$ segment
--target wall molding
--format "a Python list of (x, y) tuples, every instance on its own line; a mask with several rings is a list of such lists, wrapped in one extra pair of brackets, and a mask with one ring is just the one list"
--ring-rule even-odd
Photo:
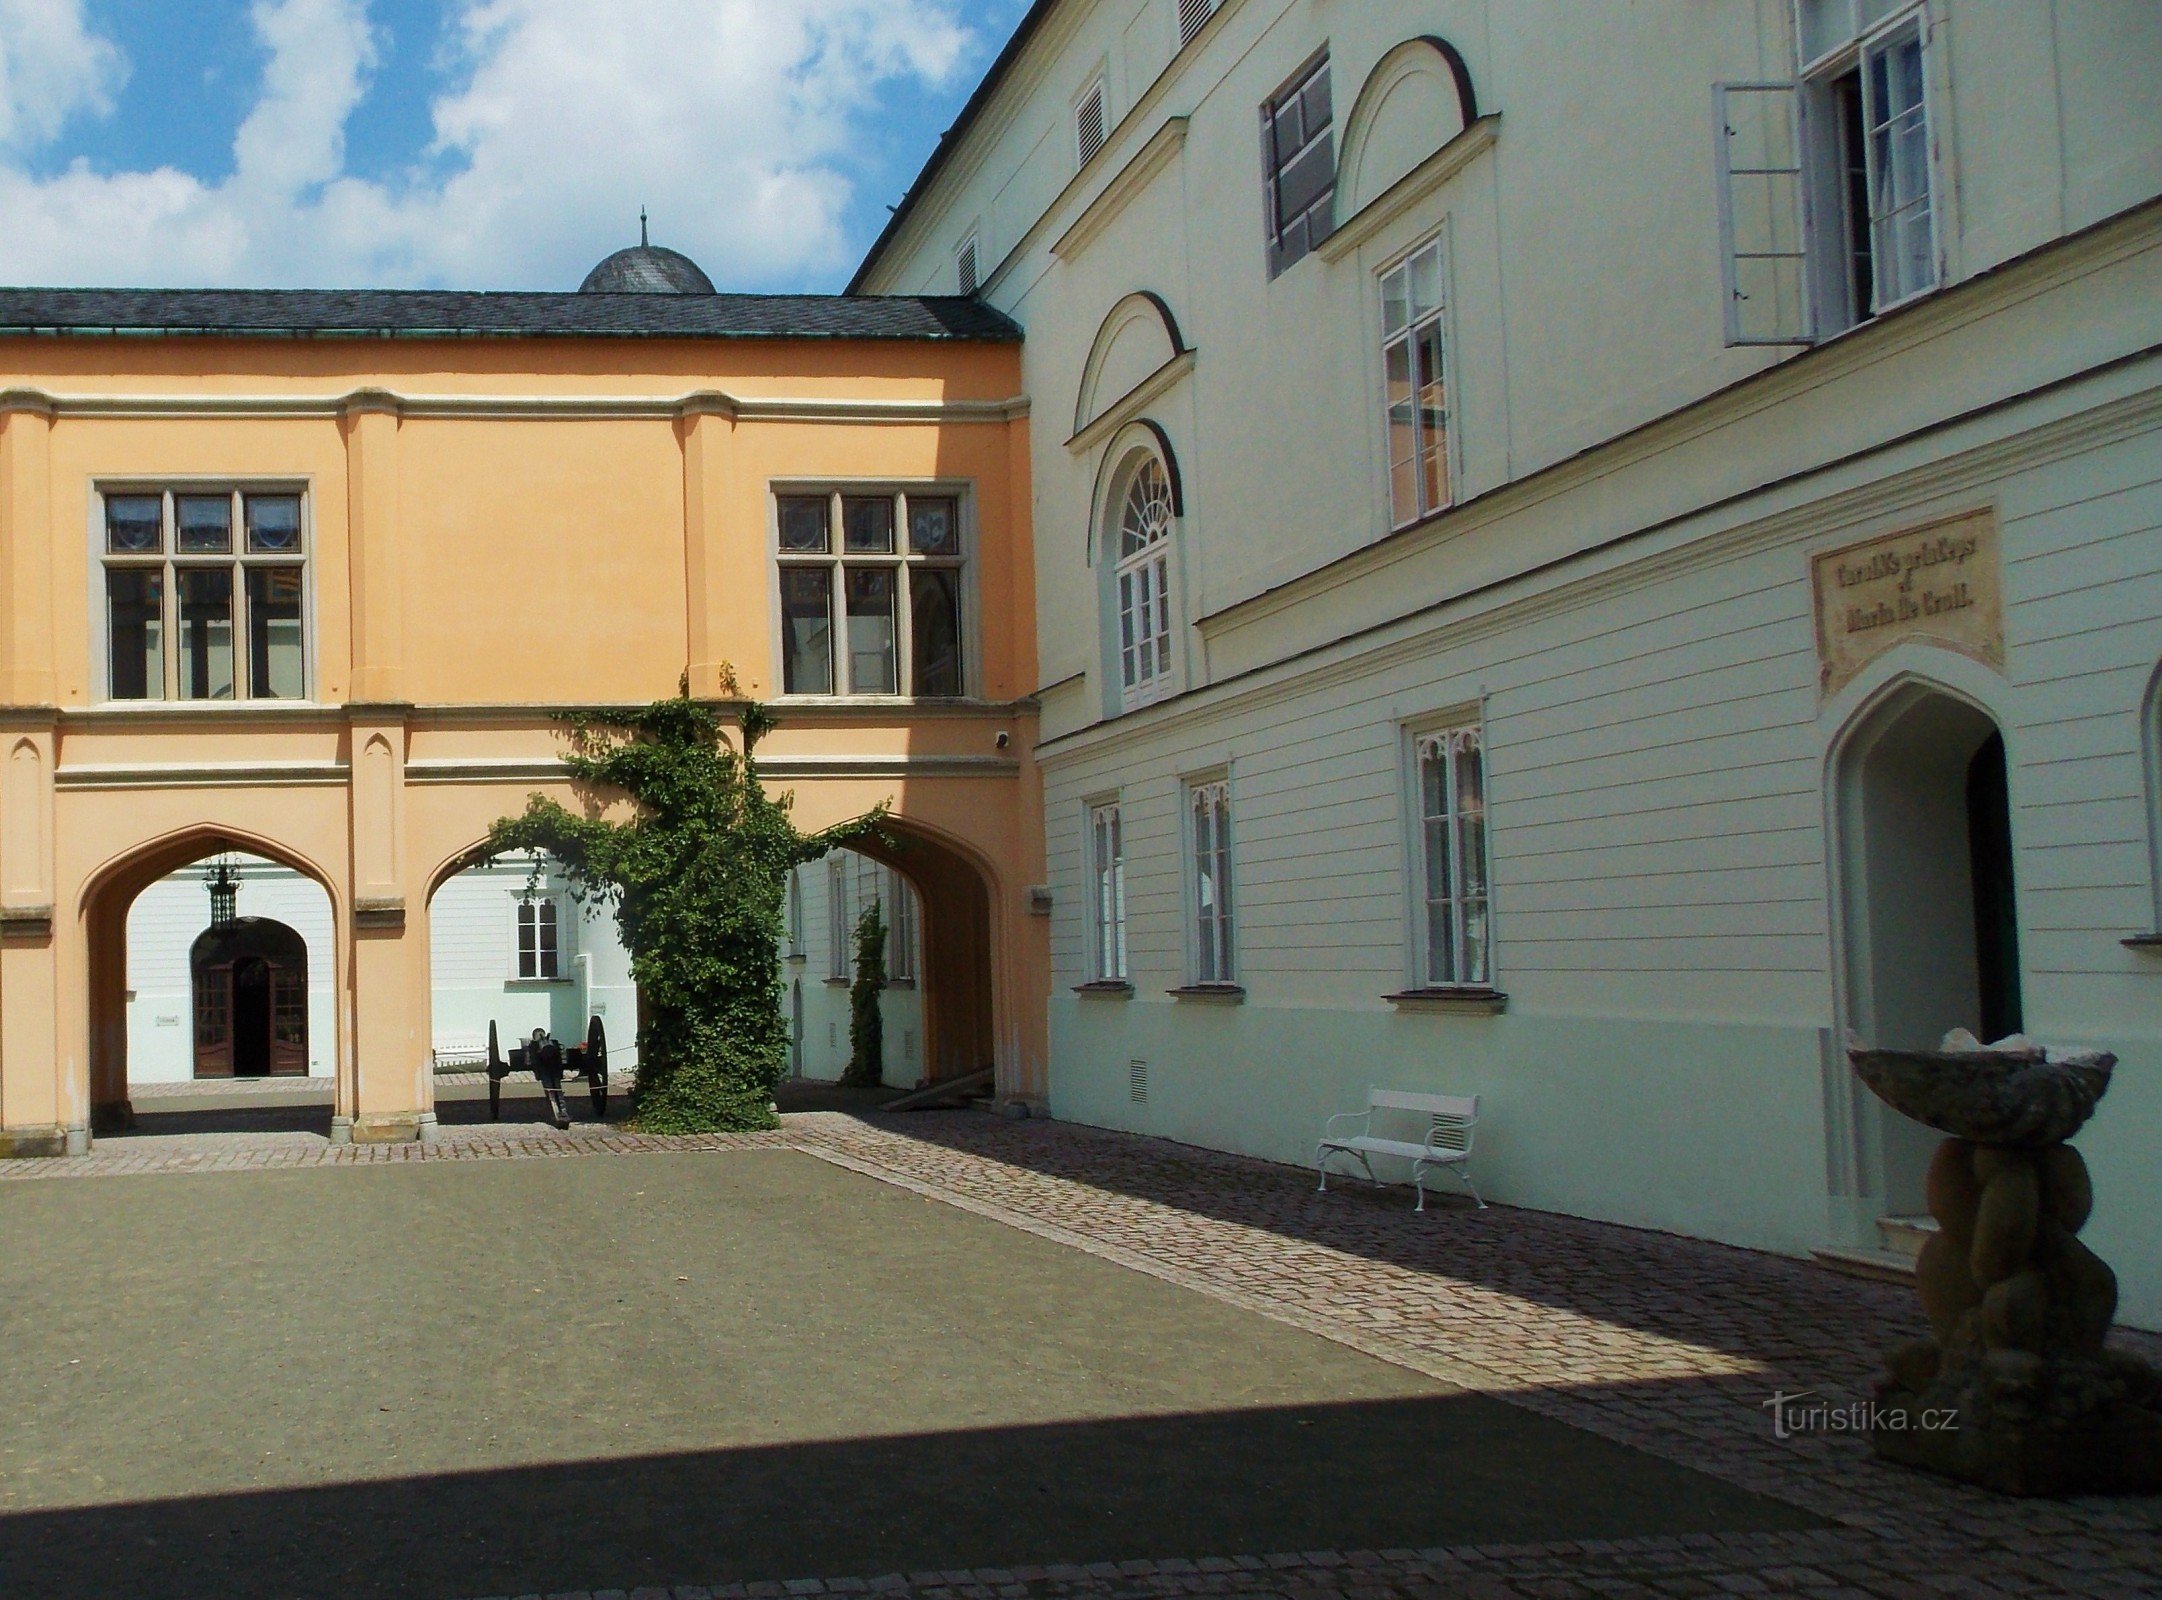
[(1054, 255), (1069, 262), (1076, 258), (1184, 147), (1190, 120), (1183, 115), (1168, 117), (1126, 165), (1111, 178), (1060, 237), (1049, 246)]
[(1027, 396), (984, 401), (876, 400), (843, 398), (739, 396), (712, 389), (668, 395), (486, 394), (406, 393), (371, 387), (335, 393), (262, 394), (61, 392), (32, 388), (0, 389), (0, 412), (25, 411), (50, 417), (173, 420), (193, 418), (342, 420), (369, 412), (422, 420), (678, 420), (697, 415), (718, 415), (732, 420), (853, 424), (1004, 424), (1029, 416)]
[(1498, 137), (1500, 113), (1491, 113), (1471, 123), (1336, 229), (1331, 236), (1314, 248), (1326, 262), (1339, 263), (1434, 193), (1493, 147)]

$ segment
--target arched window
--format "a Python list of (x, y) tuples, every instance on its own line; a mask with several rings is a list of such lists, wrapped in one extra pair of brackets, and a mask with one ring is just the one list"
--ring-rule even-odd
[(1117, 560), (1114, 583), (1119, 671), (1123, 703), (1129, 707), (1147, 703), (1170, 691), (1173, 668), (1170, 580), (1174, 510), (1172, 485), (1164, 463), (1152, 452), (1139, 455), (1114, 506)]

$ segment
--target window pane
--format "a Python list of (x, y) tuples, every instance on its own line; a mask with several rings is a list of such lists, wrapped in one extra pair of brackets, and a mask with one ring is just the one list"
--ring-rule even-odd
[(234, 645), (232, 619), (233, 589), (231, 568), (180, 569), (176, 574), (178, 601), (180, 696), (187, 700), (228, 700), (233, 698)]
[(959, 572), (945, 568), (915, 568), (910, 577), (913, 656), (911, 690), (917, 696), (953, 697), (963, 694)]
[(178, 495), (175, 499), (177, 548), (184, 553), (224, 553), (232, 550), (232, 509), (230, 496)]
[(1402, 331), (1410, 322), (1409, 303), (1409, 267), (1400, 267), (1384, 276), (1382, 282), (1382, 293), (1385, 336), (1392, 336)]
[(157, 495), (114, 495), (106, 498), (107, 546), (108, 552), (117, 554), (157, 552), (162, 547), (162, 497)]
[(779, 502), (779, 548), (785, 552), (823, 553), (829, 550), (829, 502), (827, 497), (782, 497)]
[(1446, 440), (1447, 418), (1442, 329), (1438, 319), (1420, 328), (1417, 337), (1419, 390), (1418, 399), (1421, 511), (1433, 511), (1446, 503), (1449, 494)]
[(296, 567), (250, 567), (246, 574), (249, 645), (249, 691), (252, 697), (299, 699), (304, 694), (304, 660), (301, 612), (302, 568)]
[(1156, 618), (1155, 656), (1157, 676), (1162, 677), (1168, 675), (1170, 664), (1170, 633), (1171, 625), (1168, 595), (1168, 558), (1159, 556), (1154, 563)]
[(250, 553), (278, 554), (298, 551), (300, 544), (300, 501), (297, 495), (246, 495), (244, 501), (247, 548)]
[(1131, 689), (1137, 685), (1137, 653), (1135, 637), (1134, 574), (1128, 573), (1120, 576), (1118, 581), (1122, 671), (1124, 687)]
[(1391, 478), (1392, 520), (1397, 524), (1413, 521), (1420, 513), (1417, 479), (1418, 434), (1414, 398), (1412, 344), (1402, 339), (1387, 349), (1388, 450)]
[(845, 570), (850, 693), (889, 694), (897, 693), (895, 644), (896, 634), (894, 569), (885, 567), (852, 567)]
[(1429, 316), (1440, 310), (1442, 305), (1441, 254), (1438, 244), (1421, 250), (1410, 262), (1412, 314), (1414, 318)]
[(156, 568), (140, 569), (115, 568), (108, 571), (109, 693), (115, 699), (160, 699), (164, 697), (164, 643), (162, 625), (162, 571)]
[(843, 501), (845, 550), (854, 553), (892, 553), (895, 548), (895, 504), (890, 498), (860, 499), (851, 498)]
[(794, 694), (830, 694), (833, 690), (831, 647), (831, 573), (824, 567), (782, 567), (780, 574), (783, 620), (784, 692)]
[(920, 555), (953, 556), (959, 554), (958, 506), (954, 499), (910, 499), (909, 508), (911, 550)]

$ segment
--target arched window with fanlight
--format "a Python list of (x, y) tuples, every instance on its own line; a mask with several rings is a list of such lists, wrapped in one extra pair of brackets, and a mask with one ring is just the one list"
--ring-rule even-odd
[(1118, 679), (1124, 706), (1147, 704), (1170, 691), (1175, 676), (1171, 592), (1175, 498), (1171, 476), (1162, 458), (1145, 450), (1135, 456), (1112, 503), (1114, 551), (1113, 600)]

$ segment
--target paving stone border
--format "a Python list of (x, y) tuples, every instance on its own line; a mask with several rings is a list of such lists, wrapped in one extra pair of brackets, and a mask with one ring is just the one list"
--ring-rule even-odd
[[(1098, 1566), (790, 1579), (715, 1587), (593, 1592), (675, 1600), (792, 1600), (798, 1596), (878, 1593), (899, 1600), (1101, 1600), (1194, 1594), (1275, 1595), (1307, 1600), (1669, 1596), (1787, 1593), (1900, 1600), (1915, 1596), (2162, 1596), (2162, 1501), (2016, 1501), (1878, 1464), (1851, 1435), (1774, 1436), (1764, 1403), (1774, 1390), (1810, 1390), (1835, 1402), (1867, 1398), (1882, 1347), (1920, 1326), (1910, 1290), (1835, 1276), (1807, 1263), (1682, 1238), (1503, 1206), (1410, 1211), (1399, 1191), (1313, 1190), (1310, 1174), (1265, 1162), (1076, 1125), (941, 1112), (901, 1117), (814, 1112), (789, 1116), (780, 1133), (666, 1138), (595, 1126), (449, 1127), (433, 1145), (293, 1146), (212, 1135), (133, 1152), (117, 1139), (82, 1157), (0, 1163), (0, 1181), (657, 1152), (790, 1148), (1044, 1237), (1810, 1510), (1834, 1524), (1825, 1531), (1408, 1551), (1239, 1554)], [(2162, 1356), (2162, 1338), (2125, 1334), (2127, 1346)]]

